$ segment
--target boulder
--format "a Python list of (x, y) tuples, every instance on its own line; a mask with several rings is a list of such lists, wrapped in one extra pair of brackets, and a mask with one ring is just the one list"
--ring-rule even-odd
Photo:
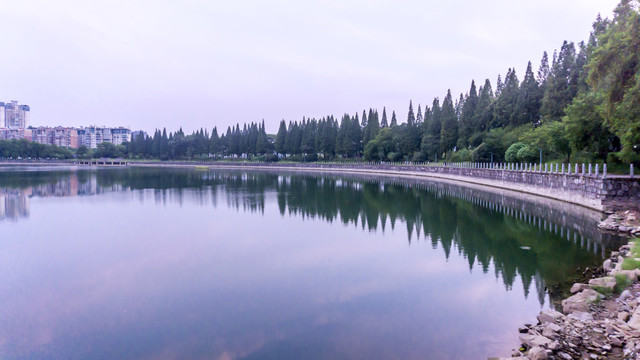
[(636, 330), (640, 330), (640, 307), (636, 308), (631, 317), (627, 323), (628, 326)]
[(622, 274), (626, 276), (630, 281), (635, 282), (637, 281), (637, 274), (635, 270), (621, 270), (617, 273), (620, 274)]
[(554, 323), (558, 320), (566, 317), (565, 316), (565, 315), (555, 310), (549, 309), (550, 310), (545, 310), (541, 311), (539, 315), (537, 317), (538, 321), (542, 324), (547, 323)]
[(608, 271), (612, 269), (612, 261), (609, 259), (608, 259), (603, 262), (603, 269), (606, 271)]
[(558, 336), (558, 332), (561, 331), (562, 328), (558, 325), (554, 323), (546, 323), (543, 327), (542, 331), (542, 335), (548, 338), (552, 339), (557, 337)]
[(604, 296), (600, 294), (594, 290), (590, 289), (586, 289), (581, 292), (574, 295), (562, 301), (562, 307), (564, 313), (569, 314), (575, 311), (587, 312), (589, 308), (589, 305), (598, 299), (602, 299)]
[(530, 360), (544, 360), (548, 359), (548, 355), (546, 351), (543, 347), (539, 346), (534, 346), (536, 347), (531, 348), (528, 353), (527, 356)]
[(580, 283), (574, 283), (570, 290), (571, 293), (574, 294), (582, 291), (586, 289), (591, 289), (591, 286), (586, 284)]
[(625, 322), (630, 319), (629, 318), (630, 316), (628, 312), (624, 311), (617, 313), (617, 318), (621, 321)]
[(597, 278), (589, 280), (589, 285), (592, 287), (599, 287), (610, 291), (613, 292), (617, 284), (616, 280), (614, 277), (608, 276), (607, 277)]
[(577, 311), (575, 311), (569, 315), (568, 318), (578, 320), (582, 322), (591, 321), (593, 320), (593, 316), (591, 313), (587, 312)]
[(528, 334), (522, 334), (518, 337), (522, 344), (526, 345), (528, 348), (532, 348), (538, 346), (547, 346), (553, 341), (548, 338), (540, 335)]

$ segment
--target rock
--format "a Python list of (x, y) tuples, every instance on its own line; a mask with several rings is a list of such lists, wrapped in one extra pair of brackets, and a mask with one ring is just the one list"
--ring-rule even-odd
[(554, 323), (558, 320), (566, 317), (565, 316), (565, 315), (555, 310), (549, 309), (550, 310), (545, 310), (541, 311), (539, 315), (537, 317), (538, 321), (542, 324), (549, 323)]
[(520, 340), (522, 344), (526, 345), (527, 347), (532, 348), (538, 346), (548, 346), (552, 341), (548, 338), (540, 335), (528, 334), (523, 334), (519, 336), (519, 340)]
[(635, 230), (635, 228), (630, 226), (619, 226), (618, 229), (619, 232), (625, 233), (632, 232), (630, 231)]
[(582, 322), (593, 321), (593, 316), (591, 313), (587, 312), (577, 311), (573, 311), (568, 317), (568, 318), (578, 320)]
[(590, 304), (594, 302), (598, 299), (602, 299), (604, 297), (594, 290), (590, 289), (586, 289), (581, 292), (574, 295), (562, 301), (562, 307), (564, 313), (569, 314), (575, 311), (587, 312)]
[(617, 284), (616, 280), (614, 277), (608, 276), (607, 277), (597, 278), (589, 280), (589, 284), (593, 287), (600, 287), (609, 291), (613, 292)]
[(528, 353), (527, 356), (530, 360), (544, 360), (548, 359), (548, 355), (546, 351), (543, 347), (539, 346), (534, 346), (536, 347), (531, 348)]
[(636, 330), (640, 330), (640, 307), (636, 308), (631, 317), (627, 323), (628, 326)]
[(612, 269), (612, 265), (611, 267), (612, 261), (609, 259), (608, 259), (603, 262), (603, 269), (606, 271), (608, 271)]
[(591, 289), (591, 286), (586, 284), (580, 283), (574, 283), (570, 290), (571, 293), (574, 294), (582, 291), (586, 289)]
[(558, 332), (548, 328), (544, 328), (542, 332), (542, 335), (550, 339), (554, 339), (558, 336)]
[(567, 360), (571, 360), (572, 358), (572, 356), (564, 352), (558, 352), (557, 356), (558, 355), (561, 358)]
[(623, 311), (619, 313), (618, 313), (617, 317), (620, 321), (627, 322), (630, 316), (629, 312)]
[(619, 339), (615, 337), (612, 337), (610, 340), (611, 344), (614, 346), (618, 347), (622, 347), (624, 343)]
[(628, 290), (624, 290), (620, 295), (619, 299), (621, 300), (625, 300), (632, 297), (633, 296), (629, 290), (627, 289)]
[(602, 222), (601, 222), (596, 226), (599, 228), (605, 230), (614, 231), (618, 230), (619, 224), (618, 224), (614, 222), (607, 222), (606, 220)]

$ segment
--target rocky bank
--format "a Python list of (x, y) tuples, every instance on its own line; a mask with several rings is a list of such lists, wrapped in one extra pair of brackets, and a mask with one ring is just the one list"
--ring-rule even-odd
[[(562, 301), (562, 312), (554, 310), (543, 310), (537, 317), (537, 325), (527, 324), (519, 329), (522, 347), (513, 350), (512, 357), (499, 359), (541, 360), (548, 359), (640, 359), (640, 269), (623, 270), (623, 262), (628, 258), (632, 261), (640, 262), (632, 250), (640, 240), (634, 240), (623, 246), (603, 262), (599, 277), (590, 279), (587, 283), (575, 283), (571, 289), (572, 296)], [(612, 214), (599, 224), (599, 228), (608, 231), (615, 231), (640, 237), (640, 229), (637, 212), (626, 211)]]

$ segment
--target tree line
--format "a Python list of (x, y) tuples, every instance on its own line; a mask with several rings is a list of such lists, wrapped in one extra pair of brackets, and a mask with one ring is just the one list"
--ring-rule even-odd
[(640, 38), (640, 17), (637, 0), (622, 0), (615, 10), (613, 20), (597, 17), (588, 40), (577, 43), (566, 41), (550, 55), (544, 51), (536, 70), (530, 61), (521, 80), (515, 68), (509, 68), (504, 76), (499, 75), (494, 83), (487, 79), (479, 85), (472, 81), (467, 92), (456, 97), (449, 90), (442, 100), (437, 96), (425, 108), (410, 101), (405, 121), (399, 122), (394, 111), (388, 116), (386, 108), (365, 110), (360, 114), (344, 114), (339, 120), (330, 115), (320, 119), (304, 118), (300, 121), (281, 121), (276, 136), (266, 135), (264, 123), (230, 127), (219, 137), (216, 128), (209, 134), (201, 129), (188, 136), (179, 131), (167, 136), (165, 130), (151, 136), (136, 138), (127, 148), (127, 156), (169, 158), (268, 156), (274, 160), (274, 153), (292, 160), (332, 160), (338, 158), (362, 158), (369, 161), (490, 161), (527, 162), (536, 161), (541, 151), (546, 161), (599, 161), (631, 163), (640, 161)]
[[(623, 0), (617, 5), (612, 19), (596, 18), (588, 40), (577, 43), (566, 41), (550, 55), (543, 53), (537, 69), (529, 62), (521, 81), (515, 68), (510, 68), (493, 83), (487, 78), (480, 85), (472, 80), (468, 91), (456, 97), (449, 90), (442, 99), (437, 97), (423, 107), (410, 101), (406, 119), (400, 122), (393, 110), (389, 117), (386, 108), (365, 110), (360, 114), (345, 114), (338, 119), (331, 115), (318, 119), (305, 117), (300, 121), (281, 121), (276, 135), (266, 134), (264, 122), (231, 126), (221, 135), (215, 126), (211, 132), (203, 128), (187, 136), (181, 129), (173, 133), (156, 129), (153, 135), (141, 133), (122, 145), (104, 143), (92, 150), (82, 146), (76, 152), (77, 157), (115, 157), (169, 159), (254, 158), (271, 161), (283, 158), (302, 161), (345, 159), (364, 159), (370, 161), (488, 161), (535, 162), (542, 151), (545, 161), (563, 161), (625, 163), (640, 163), (640, 32), (639, 0)], [(25, 152), (10, 150), (13, 155), (35, 153), (23, 144), (18, 147)]]

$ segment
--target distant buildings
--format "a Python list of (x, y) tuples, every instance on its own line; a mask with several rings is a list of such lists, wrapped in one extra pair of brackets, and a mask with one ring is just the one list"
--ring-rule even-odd
[(27, 105), (18, 105), (18, 101), (13, 100), (9, 103), (0, 102), (0, 128), (28, 128), (30, 124), (30, 107)]
[(106, 142), (111, 143), (118, 146), (124, 142), (129, 142), (131, 139), (131, 130), (126, 128), (120, 127), (116, 128), (98, 127), (91, 127), (77, 129), (78, 135), (78, 141), (79, 145), (84, 145), (88, 148), (96, 148), (99, 143)]
[(79, 148), (78, 133), (77, 129), (65, 127), (56, 127), (54, 128), (46, 127), (31, 128), (32, 136), (32, 141), (43, 144), (60, 146), (70, 148)]
[(17, 140), (24, 139), (42, 144), (53, 145), (70, 148), (77, 148), (82, 145), (92, 149), (97, 148), (98, 144), (105, 142), (111, 143), (115, 145), (119, 145), (125, 142), (131, 141), (131, 130), (123, 127), (118, 127), (114, 128), (93, 126), (76, 128), (70, 127), (30, 127), (30, 107), (27, 105), (19, 105), (17, 101), (13, 100), (9, 103), (0, 102), (0, 140)]

